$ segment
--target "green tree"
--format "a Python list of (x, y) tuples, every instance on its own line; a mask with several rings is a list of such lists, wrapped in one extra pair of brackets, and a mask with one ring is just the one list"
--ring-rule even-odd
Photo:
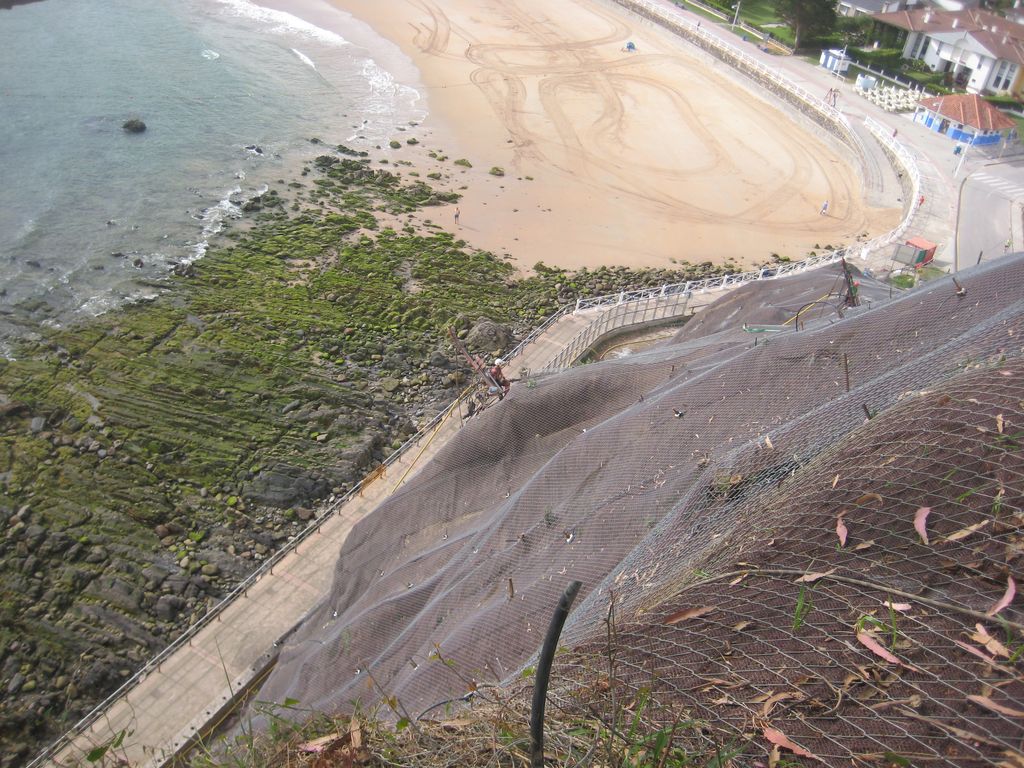
[(846, 45), (861, 47), (867, 43), (875, 23), (869, 16), (863, 15), (837, 17), (834, 29), (840, 34), (843, 41)]
[(837, 17), (835, 9), (834, 0), (774, 0), (774, 5), (779, 17), (786, 21), (793, 31), (794, 35), (794, 47), (799, 48), (802, 40), (806, 37), (830, 32), (835, 26)]

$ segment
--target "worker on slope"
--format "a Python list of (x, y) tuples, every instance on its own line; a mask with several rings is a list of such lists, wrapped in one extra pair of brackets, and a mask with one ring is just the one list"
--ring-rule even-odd
[[(492, 389), (496, 390), (491, 394), (498, 394), (500, 400), (510, 391), (511, 383), (504, 374), (502, 366), (505, 364), (505, 360), (499, 357), (495, 359), (491, 367), (487, 370), (487, 374), (493, 383)], [(496, 391), (500, 388), (500, 392)]]

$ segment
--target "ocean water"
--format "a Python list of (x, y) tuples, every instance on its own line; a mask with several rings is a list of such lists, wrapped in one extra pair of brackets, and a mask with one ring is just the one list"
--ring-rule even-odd
[[(286, 13), (265, 9), (246, 0), (44, 0), (0, 11), (0, 354), (9, 354), (11, 335), (30, 333), (41, 324), (64, 324), (158, 292), (154, 286), (175, 264), (200, 258), (226, 220), (238, 215), (237, 201), (262, 191), (268, 183), (293, 176), (303, 160), (319, 154), (310, 137), (366, 150), (391, 138), (397, 127), (422, 120), (426, 113), (410, 65), (386, 42), (367, 36), (365, 28), (353, 26), (364, 46), (352, 44), (344, 33), (346, 23), (357, 23), (332, 10), (331, 32)], [(122, 122), (137, 116), (148, 128), (143, 134), (126, 134)]]

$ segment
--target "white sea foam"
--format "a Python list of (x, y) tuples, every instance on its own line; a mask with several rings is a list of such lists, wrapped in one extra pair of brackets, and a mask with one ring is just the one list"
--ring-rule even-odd
[(289, 49), (305, 64), (310, 67), (315, 71), (317, 70), (315, 63), (307, 56), (300, 51), (294, 48)]
[[(125, 297), (111, 294), (110, 292), (89, 297), (79, 308), (79, 312), (95, 317), (119, 308), (126, 299), (130, 299), (135, 297)], [(143, 296), (141, 298), (147, 298)]]
[(217, 52), (210, 49), (204, 49), (201, 54), (204, 59), (211, 60), (216, 60), (220, 58), (220, 54)]
[(348, 41), (340, 35), (332, 31), (323, 29), (307, 21), (286, 12), (262, 7), (247, 0), (218, 0), (235, 15), (251, 19), (270, 26), (272, 32), (298, 34), (318, 41), (322, 43), (336, 45), (347, 45)]
[(391, 111), (396, 103), (407, 109), (414, 109), (420, 98), (420, 93), (414, 88), (397, 82), (390, 72), (381, 67), (372, 59), (365, 59), (362, 64), (361, 71), (373, 95), (378, 98), (374, 100), (374, 112)]
[[(241, 207), (230, 199), (242, 192), (241, 187), (237, 186), (227, 192), (223, 198), (215, 205), (205, 210), (200, 218), (203, 223), (200, 240), (192, 246), (192, 255), (185, 261), (189, 263), (203, 257), (209, 248), (209, 240), (223, 229), (226, 220), (241, 218)], [(265, 185), (256, 195), (262, 194), (268, 189)]]

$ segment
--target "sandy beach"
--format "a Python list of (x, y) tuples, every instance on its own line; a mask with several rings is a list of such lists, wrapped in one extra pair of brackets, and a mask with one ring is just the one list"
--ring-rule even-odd
[[(899, 211), (866, 207), (857, 172), (826, 143), (785, 116), (775, 104), (737, 84), (723, 63), (709, 62), (679, 38), (634, 17), (607, 0), (569, 0), (557, 4), (525, 0), (303, 0), (286, 8), (323, 26), (338, 22), (326, 3), (348, 13), (397, 46), (417, 67), (429, 110), (427, 146), (471, 161), (474, 167), (452, 181), (464, 195), (457, 232), (472, 245), (511, 257), (525, 270), (537, 262), (570, 268), (610, 265), (670, 267), (676, 262), (732, 261), (745, 267), (765, 263), (773, 253), (798, 260), (814, 248), (852, 242), (857, 235), (876, 235), (896, 225)], [(436, 217), (439, 224), (456, 229), (452, 210)], [(488, 174), (493, 165), (505, 170), (503, 178)], [(828, 216), (818, 214), (824, 199), (829, 201)], [(625, 51), (627, 40), (634, 43), (637, 52)]]

